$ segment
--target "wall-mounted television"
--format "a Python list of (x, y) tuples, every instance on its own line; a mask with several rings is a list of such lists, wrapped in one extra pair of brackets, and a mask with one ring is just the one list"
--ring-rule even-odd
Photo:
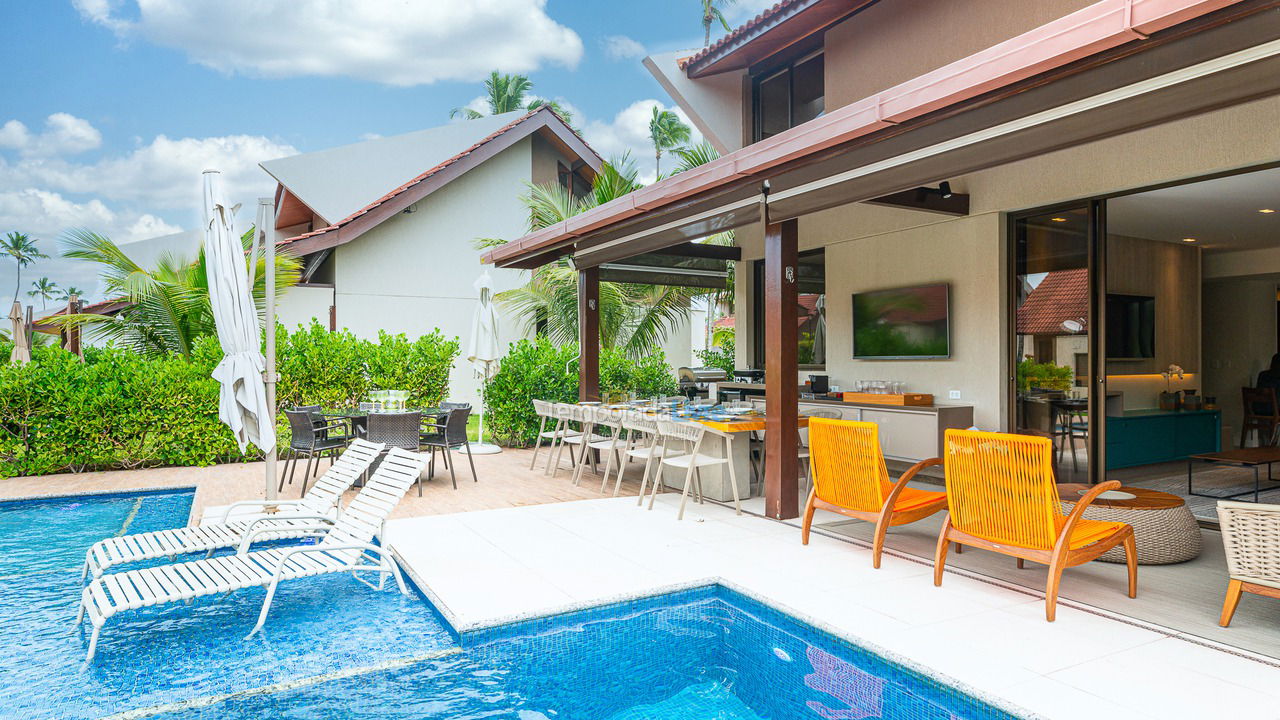
[(853, 316), (853, 359), (934, 359), (950, 357), (949, 287), (946, 283), (857, 293), (852, 296)]
[(1106, 358), (1119, 360), (1155, 358), (1155, 326), (1156, 320), (1155, 297), (1109, 293), (1106, 298)]

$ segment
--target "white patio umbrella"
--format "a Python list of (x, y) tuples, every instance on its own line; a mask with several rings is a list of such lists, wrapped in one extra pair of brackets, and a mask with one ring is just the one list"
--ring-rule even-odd
[(825, 295), (819, 295), (815, 303), (815, 311), (817, 316), (814, 330), (813, 353), (814, 363), (825, 363), (826, 322), (825, 321)]
[[(500, 348), (498, 338), (498, 320), (492, 300), (493, 289), (491, 277), (486, 269), (474, 284), (479, 296), (479, 303), (474, 314), (467, 356), (467, 360), (473, 365), (483, 381), (487, 383), (491, 366), (500, 356)], [(479, 438), (482, 442), (471, 444), (471, 453), (476, 454), (492, 454), (501, 452), (501, 448), (496, 445), (483, 442), (484, 418), (483, 400), (480, 402)]]
[(231, 428), (243, 453), (250, 442), (265, 452), (275, 448), (274, 417), (268, 406), (263, 377), (265, 362), (261, 350), (260, 327), (251, 287), (245, 255), (238, 236), (233, 231), (232, 217), (235, 209), (227, 206), (223, 196), (220, 172), (208, 169), (204, 173), (203, 197), (204, 243), (211, 307), (224, 357), (211, 374), (221, 384), (219, 418)]
[(23, 317), (22, 303), (15, 301), (12, 306), (9, 318), (11, 325), (11, 340), (13, 344), (10, 359), (11, 364), (24, 364), (32, 361), (28, 341), (29, 337), (27, 327)]

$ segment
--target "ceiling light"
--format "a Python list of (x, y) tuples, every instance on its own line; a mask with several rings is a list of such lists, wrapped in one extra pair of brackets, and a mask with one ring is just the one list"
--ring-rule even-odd
[(1258, 212), (1264, 214), (1271, 214), (1277, 212), (1275, 209), (1267, 208), (1259, 209)]
[(953, 192), (949, 183), (945, 181), (939, 184), (939, 190), (940, 194), (943, 199), (949, 199), (953, 196)]
[(1197, 239), (1192, 237), (1185, 237), (1187, 238), (1182, 238), (1182, 242), (1187, 243), (1193, 243), (1197, 241)]
[(1067, 222), (1067, 218), (1063, 217), (1053, 217), (1050, 221), (1062, 223), (1063, 222)]

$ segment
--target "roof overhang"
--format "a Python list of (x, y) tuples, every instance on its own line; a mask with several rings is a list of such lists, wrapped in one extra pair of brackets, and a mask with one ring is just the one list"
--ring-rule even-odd
[[(286, 240), (280, 245), (296, 255), (303, 256), (329, 249), (350, 242), (371, 229), (529, 136), (538, 134), (564, 155), (580, 159), (581, 164), (575, 163), (575, 169), (585, 169), (590, 180), (602, 168), (603, 160), (557, 115), (548, 107), (542, 107), (492, 134), (444, 163), (425, 172), (353, 214), (327, 227)], [(286, 201), (294, 197), (285, 187), (279, 198), (278, 216)]]
[(849, 203), (871, 200), (922, 185), (1254, 99), (1280, 93), (1280, 3), (1258, 0), (1105, 0), (1011, 40), (704, 165), (655, 184), (487, 253), (485, 260), (506, 267), (534, 267), (569, 253), (581, 267), (608, 262), (758, 221), (763, 181), (769, 181), (768, 210), (770, 220), (782, 220)]
[(683, 66), (688, 78), (697, 78), (749, 67), (767, 59), (821, 32), (878, 0), (793, 0), (780, 3), (747, 22), (710, 46), (684, 61)]

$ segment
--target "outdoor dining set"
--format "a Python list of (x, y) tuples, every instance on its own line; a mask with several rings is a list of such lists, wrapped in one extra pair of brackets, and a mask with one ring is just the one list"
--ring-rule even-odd
[[(281, 474), (278, 487), (281, 491), (287, 481), (291, 486), (300, 459), (306, 459), (301, 491), (305, 495), (307, 482), (318, 471), (321, 458), (336, 458), (356, 439), (416, 452), (430, 452), (428, 477), (434, 477), (435, 453), (440, 451), (445, 467), (449, 470), (453, 488), (457, 488), (456, 470), (449, 451), (456, 450), (466, 452), (474, 482), (478, 481), (467, 432), (467, 426), (472, 407), (469, 403), (444, 402), (438, 407), (407, 408), (402, 403), (378, 400), (360, 403), (354, 408), (324, 409), (318, 405), (295, 407), (284, 411), (290, 425), (291, 435), (286, 468)], [(422, 494), (421, 479), (418, 480), (418, 495)]]

